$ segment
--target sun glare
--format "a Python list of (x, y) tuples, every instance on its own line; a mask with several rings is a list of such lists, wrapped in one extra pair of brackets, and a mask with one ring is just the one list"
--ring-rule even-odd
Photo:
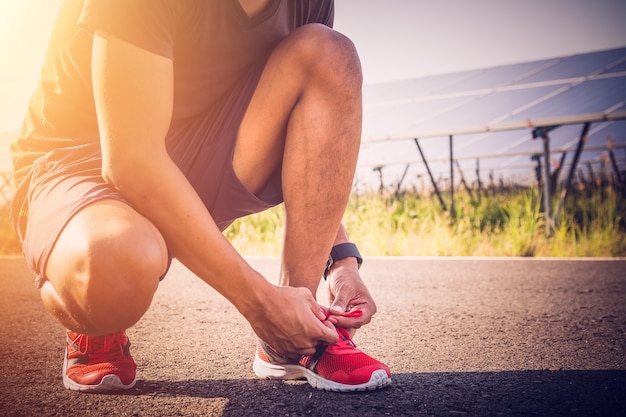
[(15, 130), (19, 127), (26, 105), (36, 83), (43, 60), (49, 34), (61, 0), (30, 1), (16, 0), (0, 0), (0, 132)]

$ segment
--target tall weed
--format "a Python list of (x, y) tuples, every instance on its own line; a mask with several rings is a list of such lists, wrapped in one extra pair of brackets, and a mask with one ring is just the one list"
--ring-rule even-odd
[[(605, 189), (582, 193), (572, 193), (561, 213), (560, 220), (548, 238), (542, 209), (540, 191), (533, 187), (507, 194), (485, 196), (479, 202), (473, 201), (464, 193), (457, 194), (454, 213), (443, 212), (436, 198), (405, 194), (397, 198), (384, 199), (374, 193), (351, 198), (344, 216), (344, 224), (349, 231), (351, 240), (358, 243), (361, 252), (369, 256), (543, 256), (547, 257), (558, 256), (571, 257), (626, 256), (626, 201), (621, 193), (612, 189)], [(281, 242), (271, 241), (282, 234), (282, 218), (274, 213), (281, 208), (275, 208), (238, 221), (225, 233), (243, 253), (279, 256)], [(270, 239), (260, 237), (269, 229), (266, 222), (270, 224)]]
[[(405, 194), (395, 198), (383, 199), (375, 193), (353, 197), (350, 201), (344, 216), (344, 223), (352, 240), (358, 244), (362, 253), (367, 256), (398, 256), (402, 255), (425, 256), (552, 256), (573, 257), (626, 256), (626, 200), (621, 190), (607, 187), (593, 191), (574, 190), (568, 199), (549, 238), (546, 234), (546, 226), (541, 208), (541, 196), (538, 190), (533, 188), (506, 194), (484, 196), (479, 202), (472, 201), (466, 193), (457, 193), (454, 213), (443, 212), (438, 201), (433, 197)], [(224, 233), (236, 249), (248, 256), (280, 256), (282, 248), (285, 214), (283, 208), (279, 206), (263, 212), (237, 220)], [(0, 216), (0, 254), (20, 254), (20, 246), (6, 216)]]

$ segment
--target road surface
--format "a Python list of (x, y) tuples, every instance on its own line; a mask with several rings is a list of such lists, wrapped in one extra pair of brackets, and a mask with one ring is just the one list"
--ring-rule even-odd
[[(20, 258), (0, 258), (0, 313), (3, 319), (0, 331), (0, 416), (281, 416), (517, 416), (526, 415), (559, 416), (626, 416), (626, 260), (559, 260), (492, 258), (377, 258), (366, 260), (361, 272), (378, 303), (378, 312), (371, 324), (357, 334), (355, 341), (363, 350), (388, 364), (393, 372), (393, 386), (379, 391), (345, 394), (316, 391), (305, 383), (256, 380), (251, 368), (255, 338), (249, 326), (228, 302), (176, 262), (157, 292), (150, 311), (128, 334), (133, 343), (131, 350), (139, 366), (137, 387), (124, 394), (82, 394), (64, 390), (61, 381), (61, 366), (64, 347), (64, 330), (45, 312), (32, 283), (32, 274)], [(267, 277), (277, 278), (279, 265), (277, 259), (257, 258), (249, 261)]]

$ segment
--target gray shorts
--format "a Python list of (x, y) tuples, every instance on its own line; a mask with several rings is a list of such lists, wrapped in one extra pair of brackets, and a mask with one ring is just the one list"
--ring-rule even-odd
[[(229, 226), (235, 219), (267, 209), (282, 202), (282, 189), (279, 171), (258, 195), (251, 194), (237, 178), (232, 167), (232, 157), (238, 129), (260, 74), (262, 68), (218, 105), (213, 107), (203, 116), (171, 127), (170, 132), (177, 132), (168, 136), (167, 145), (169, 154), (183, 172), (199, 195), (221, 230)], [(21, 241), (25, 257), (29, 265), (37, 275), (36, 282), (43, 283), (46, 264), (51, 251), (59, 235), (69, 220), (85, 206), (102, 199), (114, 199), (125, 202), (124, 198), (101, 177), (102, 158), (99, 142), (52, 150), (36, 160), (26, 180), (22, 182), (12, 204), (12, 219)]]

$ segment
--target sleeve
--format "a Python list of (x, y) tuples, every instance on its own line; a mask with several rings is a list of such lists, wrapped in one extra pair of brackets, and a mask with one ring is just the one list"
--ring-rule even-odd
[(286, 0), (289, 1), (294, 1), (296, 9), (296, 25), (298, 26), (311, 23), (320, 23), (332, 28), (334, 23), (334, 0), (318, 0), (314, 1), (308, 0), (301, 0), (297, 2), (293, 0)]
[(330, 0), (325, 3), (327, 4), (326, 5), (324, 15), (324, 19), (322, 23), (332, 28), (334, 24), (334, 0)]
[(167, 0), (86, 0), (79, 19), (79, 26), (91, 33), (101, 30), (113, 36), (149, 51), (173, 59), (173, 44), (180, 8), (183, 2)]

